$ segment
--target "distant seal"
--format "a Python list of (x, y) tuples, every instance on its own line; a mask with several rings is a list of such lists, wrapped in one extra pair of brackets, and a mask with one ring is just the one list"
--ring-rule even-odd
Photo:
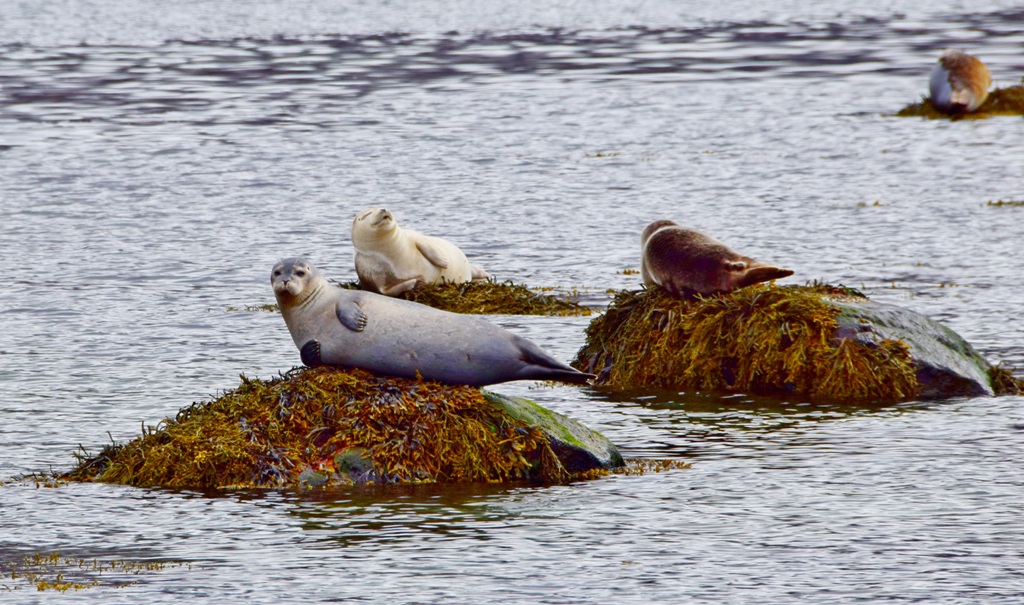
[(642, 256), (641, 261), (641, 272), (644, 283), (649, 287), (658, 286), (678, 298), (688, 298), (694, 295), (733, 291), (757, 283), (789, 276), (793, 271), (758, 261), (734, 251), (718, 240), (699, 232), (681, 227), (673, 221), (663, 219), (651, 223), (643, 231), (641, 237)]
[(948, 49), (940, 57), (930, 76), (930, 94), (932, 103), (940, 110), (952, 114), (971, 112), (977, 110), (986, 100), (991, 82), (990, 74), (984, 63), (973, 56), (957, 49)]
[(390, 296), (395, 296), (421, 285), (448, 281), (456, 283), (488, 279), (488, 274), (482, 268), (470, 264), (465, 255), (456, 245), (444, 239), (425, 235), (415, 231), (399, 227), (392, 212), (382, 208), (371, 208), (357, 214), (352, 223), (352, 240), (356, 251), (355, 260), (356, 271), (362, 288)]
[(323, 365), (355, 367), (383, 374), (408, 378), (421, 377), (446, 383), (478, 386), (516, 380), (553, 380), (582, 384), (594, 378), (559, 361), (531, 342), (478, 317), (447, 312), (416, 303), (364, 291), (342, 289), (330, 284), (313, 265), (303, 258), (288, 258), (277, 263), (272, 270), (271, 283), (286, 324), (305, 364), (312, 367)]

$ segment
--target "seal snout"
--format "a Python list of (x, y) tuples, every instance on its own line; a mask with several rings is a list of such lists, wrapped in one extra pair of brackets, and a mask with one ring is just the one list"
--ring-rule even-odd
[(291, 279), (285, 279), (276, 282), (273, 284), (273, 288), (276, 294), (281, 295), (287, 294), (294, 297), (299, 295), (302, 291), (304, 287), (303, 284), (298, 281)]
[(393, 220), (394, 218), (393, 214), (386, 209), (381, 208), (377, 213), (374, 219), (371, 223), (371, 227), (377, 227), (382, 223), (389, 220)]

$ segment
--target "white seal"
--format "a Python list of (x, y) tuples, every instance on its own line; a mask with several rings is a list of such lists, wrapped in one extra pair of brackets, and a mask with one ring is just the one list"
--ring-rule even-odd
[(991, 78), (988, 69), (980, 60), (958, 49), (948, 49), (940, 57), (930, 76), (930, 92), (932, 104), (941, 111), (949, 113), (963, 113), (976, 111), (986, 100), (991, 82)]
[(488, 275), (482, 268), (470, 264), (465, 255), (456, 245), (444, 239), (425, 235), (415, 231), (399, 227), (392, 213), (383, 208), (373, 208), (358, 213), (352, 223), (352, 241), (355, 248), (355, 267), (361, 286), (366, 289), (390, 296), (396, 296), (423, 284), (430, 284), (446, 281), (457, 283), (487, 279)]
[(327, 365), (359, 368), (386, 375), (434, 380), (445, 383), (478, 386), (516, 380), (555, 380), (581, 384), (593, 379), (594, 375), (581, 372), (554, 358), (535, 344), (479, 317), (446, 312), (413, 302), (388, 297), (366, 291), (341, 289), (327, 282), (317, 269), (303, 258), (290, 258), (278, 262), (272, 270), (271, 283), (286, 324), (304, 364), (310, 366)]
[(649, 287), (659, 287), (679, 298), (688, 298), (694, 295), (733, 291), (757, 283), (789, 276), (794, 272), (737, 253), (715, 238), (680, 226), (671, 220), (662, 219), (651, 223), (644, 230), (641, 236), (641, 272), (644, 283)]

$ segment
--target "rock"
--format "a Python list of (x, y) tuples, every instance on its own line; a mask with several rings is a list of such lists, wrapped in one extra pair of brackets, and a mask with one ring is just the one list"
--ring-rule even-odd
[(546, 409), (527, 399), (511, 397), (483, 391), (485, 399), (512, 417), (539, 428), (545, 433), (554, 452), (567, 472), (571, 474), (582, 473), (597, 469), (607, 470), (622, 467), (625, 463), (617, 448), (606, 437), (576, 421), (556, 412)]
[(991, 378), (992, 366), (968, 343), (951, 329), (921, 314), (906, 308), (862, 299), (829, 301), (840, 309), (835, 339), (850, 338), (866, 344), (877, 345), (885, 340), (899, 340), (908, 346), (918, 382), (916, 398), (929, 399), (968, 396), (995, 395)]
[(993, 367), (955, 332), (919, 313), (894, 305), (875, 303), (852, 289), (825, 285), (776, 287), (770, 284), (691, 300), (678, 300), (656, 289), (619, 293), (604, 314), (590, 322), (586, 342), (571, 364), (579, 369), (598, 374), (597, 383), (624, 388), (640, 387), (794, 395), (821, 402), (892, 402), (908, 400), (1020, 393), (1022, 382), (1005, 369)]
[(330, 479), (331, 473), (319, 471), (311, 467), (306, 467), (299, 475), (297, 480), (300, 488), (305, 489), (321, 487), (327, 484)]
[(484, 392), (477, 388), (381, 376), (364, 371), (324, 367), (296, 369), (270, 381), (242, 378), (242, 385), (211, 401), (196, 403), (126, 443), (108, 445), (97, 456), (79, 456), (79, 466), (65, 475), (66, 479), (186, 489), (212, 489), (242, 487), (311, 489), (364, 483), (499, 482), (527, 481), (552, 483), (593, 477), (595, 472), (624, 465), (621, 456), (608, 440), (577, 422), (527, 401)]

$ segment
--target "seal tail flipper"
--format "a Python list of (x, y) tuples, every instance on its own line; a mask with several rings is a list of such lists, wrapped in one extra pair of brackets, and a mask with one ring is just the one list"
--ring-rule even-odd
[(554, 358), (530, 341), (520, 338), (521, 359), (530, 365), (523, 368), (520, 379), (551, 380), (577, 384), (587, 384), (597, 377), (593, 374), (582, 372)]
[(538, 380), (551, 380), (582, 385), (588, 384), (597, 377), (596, 375), (582, 372), (574, 369), (567, 370), (563, 370), (551, 368), (547, 368), (546, 375), (537, 377)]
[(750, 268), (739, 278), (736, 289), (763, 282), (790, 276), (794, 273), (792, 270), (785, 269), (769, 265), (755, 266)]

